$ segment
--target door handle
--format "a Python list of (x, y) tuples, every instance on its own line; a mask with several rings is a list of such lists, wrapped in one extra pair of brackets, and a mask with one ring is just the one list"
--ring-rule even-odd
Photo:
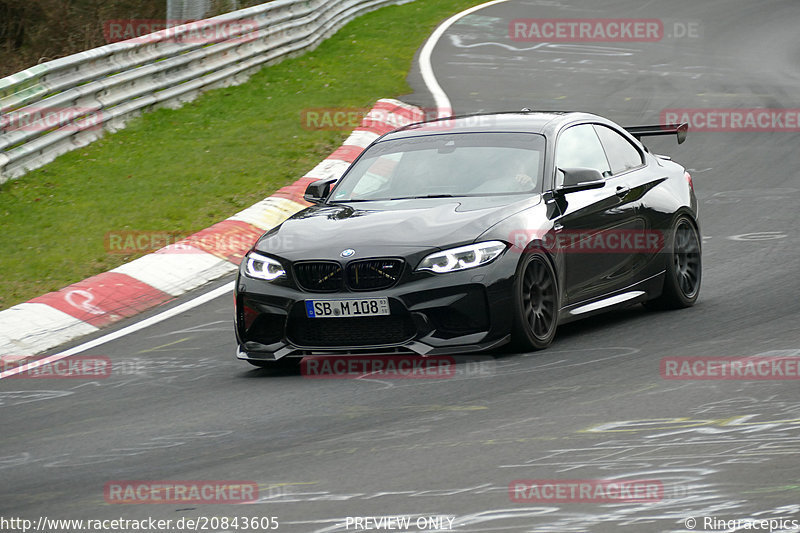
[(616, 195), (621, 198), (627, 195), (630, 191), (630, 187), (624, 186), (618, 186), (616, 189)]

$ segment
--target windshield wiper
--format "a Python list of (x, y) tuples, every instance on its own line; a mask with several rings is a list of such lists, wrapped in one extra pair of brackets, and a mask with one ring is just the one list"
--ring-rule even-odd
[(449, 194), (434, 194), (430, 195), (410, 196), (405, 197), (385, 198), (376, 198), (354, 199), (337, 199), (328, 201), (329, 204), (342, 203), (367, 202), (378, 201), (391, 201), (407, 199), (418, 199), (441, 198), (449, 198), (454, 197), (457, 195)]
[(378, 201), (374, 199), (339, 199), (335, 200), (331, 200), (325, 203), (331, 204), (346, 203), (363, 202)]
[(456, 195), (450, 194), (430, 194), (432, 195), (427, 195), (413, 196), (403, 197), (391, 198), (391, 200), (414, 199), (440, 198), (451, 198)]

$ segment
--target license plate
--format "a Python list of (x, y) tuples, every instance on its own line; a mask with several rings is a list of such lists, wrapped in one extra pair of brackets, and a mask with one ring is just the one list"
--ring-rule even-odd
[(332, 318), (355, 317), (390, 315), (388, 298), (369, 298), (367, 299), (314, 300), (305, 300), (307, 318)]

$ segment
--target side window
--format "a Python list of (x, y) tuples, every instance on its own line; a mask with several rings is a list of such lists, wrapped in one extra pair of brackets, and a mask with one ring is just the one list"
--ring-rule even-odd
[(643, 162), (642, 156), (638, 149), (624, 137), (612, 129), (602, 125), (594, 125), (595, 129), (605, 150), (613, 174), (617, 174), (624, 171), (641, 166)]
[[(556, 150), (556, 168), (594, 168), (606, 176), (610, 174), (610, 167), (604, 150), (592, 125), (588, 124), (583, 124), (567, 128), (558, 138)], [(557, 171), (557, 187), (562, 178), (561, 173)]]

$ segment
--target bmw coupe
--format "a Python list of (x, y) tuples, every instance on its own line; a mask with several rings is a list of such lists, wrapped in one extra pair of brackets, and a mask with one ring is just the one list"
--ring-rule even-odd
[(686, 124), (624, 127), (597, 115), (578, 112), (525, 111), (468, 115), (408, 125), (380, 137), (367, 147), (338, 180), (320, 180), (309, 184), (304, 199), (313, 204), (263, 235), (242, 261), (235, 289), (235, 326), (239, 358), (258, 366), (278, 366), (314, 354), (381, 354), (451, 355), (489, 349), (512, 341), (519, 350), (543, 349), (553, 341), (558, 325), (611, 309), (640, 303), (657, 308), (681, 308), (695, 304), (701, 283), (701, 242), (697, 203), (690, 174), (670, 157), (653, 154), (640, 141), (644, 136), (674, 134), (680, 144), (686, 138)]

